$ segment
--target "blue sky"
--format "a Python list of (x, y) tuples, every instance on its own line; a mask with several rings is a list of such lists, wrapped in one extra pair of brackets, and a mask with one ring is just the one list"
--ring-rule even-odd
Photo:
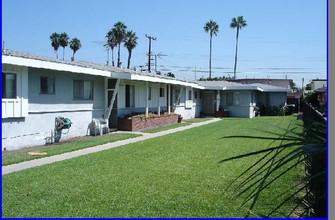
[[(213, 38), (212, 71), (212, 77), (233, 75), (236, 29), (231, 29), (229, 25), (233, 17), (244, 16), (248, 26), (241, 31), (239, 38), (237, 73), (237, 78), (288, 78), (293, 79), (299, 87), (304, 76), (305, 84), (314, 78), (327, 78), (327, 0), (279, 0), (275, 1), (261, 0), (252, 1), (248, 0), (227, 1), (221, 0), (159, 0), (130, 0), (126, 1), (106, 0), (59, 0), (55, 1), (39, 0), (2, 0), (2, 39), (5, 43), (5, 48), (47, 56), (55, 57), (49, 37), (53, 32), (66, 32), (71, 38), (78, 37), (82, 43), (82, 48), (76, 53), (76, 59), (98, 63), (106, 63), (107, 53), (101, 44), (105, 39), (106, 34), (116, 22), (121, 21), (127, 25), (128, 29), (135, 31), (139, 39), (137, 47), (133, 51), (131, 66), (139, 66), (147, 64), (148, 40), (145, 33), (158, 38), (152, 42), (152, 52), (168, 55), (157, 59), (158, 69), (164, 72), (171, 71), (179, 78), (189, 80), (201, 77), (208, 77), (209, 55), (209, 34), (204, 32), (203, 28), (206, 22), (211, 19), (219, 24), (219, 34)], [(121, 60), (126, 67), (128, 51), (122, 46), (121, 53)], [(65, 59), (70, 60), (72, 52), (68, 47), (65, 53)], [(62, 48), (59, 48), (59, 57), (62, 57)]]

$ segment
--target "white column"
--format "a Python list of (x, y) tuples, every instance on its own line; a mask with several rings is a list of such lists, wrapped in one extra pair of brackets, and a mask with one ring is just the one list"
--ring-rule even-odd
[(216, 101), (216, 111), (219, 111), (220, 103), (220, 90), (217, 90)]
[(147, 118), (148, 116), (148, 109), (149, 101), (148, 103), (149, 93), (149, 89), (148, 82), (146, 82), (146, 112), (145, 113)]
[(160, 83), (158, 83), (158, 105), (157, 112), (159, 117), (160, 115), (160, 107), (161, 103), (160, 92), (161, 86), (160, 88)]
[(168, 98), (167, 96), (168, 100), (168, 114), (172, 113), (171, 112), (171, 105), (170, 107), (171, 99), (171, 86), (169, 83), (168, 88), (167, 94)]

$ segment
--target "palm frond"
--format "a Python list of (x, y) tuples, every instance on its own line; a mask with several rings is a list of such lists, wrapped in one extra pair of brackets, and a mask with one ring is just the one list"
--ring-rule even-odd
[[(267, 135), (265, 136), (253, 136), (235, 135), (222, 137), (222, 139), (232, 138), (272, 140), (264, 149), (246, 153), (221, 160), (220, 163), (250, 157), (260, 156), (261, 157), (249, 166), (228, 185), (227, 189), (235, 185), (234, 189), (236, 198), (240, 197), (244, 197), (240, 205), (242, 207), (249, 203), (249, 210), (253, 210), (262, 193), (278, 182), (278, 180), (286, 176), (297, 167), (303, 164), (309, 164), (312, 158), (322, 157), (326, 151), (326, 128), (325, 124), (314, 121), (307, 126), (298, 126), (294, 124), (290, 124), (289, 128), (284, 128), (276, 126), (267, 125), (278, 130), (276, 132), (267, 130), (260, 131)], [(278, 198), (283, 198), (280, 203), (273, 208), (266, 216), (271, 216), (278, 212), (285, 204), (294, 199), (299, 197), (303, 190), (309, 188), (311, 182), (320, 181), (318, 178), (325, 178), (326, 171), (321, 171), (317, 173), (313, 173), (307, 178), (305, 178), (304, 183), (299, 182), (294, 188), (290, 188), (278, 194)], [(311, 199), (312, 195), (308, 191), (302, 198), (298, 199), (287, 216), (288, 217), (304, 204), (304, 206), (308, 203), (309, 209), (313, 209), (316, 203), (318, 205), (322, 198)], [(307, 214), (305, 210), (301, 215)]]

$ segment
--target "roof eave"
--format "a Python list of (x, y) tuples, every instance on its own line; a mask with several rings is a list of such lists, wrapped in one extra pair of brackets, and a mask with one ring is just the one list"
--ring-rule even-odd
[(83, 67), (61, 63), (52, 62), (35, 59), (19, 57), (12, 56), (2, 55), (2, 63), (4, 64), (8, 64), (22, 66), (38, 68), (54, 70), (59, 71), (66, 71), (76, 73), (81, 73), (91, 75), (110, 77), (111, 77), (111, 73), (110, 71), (94, 69), (92, 68)]

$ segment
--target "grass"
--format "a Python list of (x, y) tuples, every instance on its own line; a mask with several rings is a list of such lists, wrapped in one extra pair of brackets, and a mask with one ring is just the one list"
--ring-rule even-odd
[(176, 128), (190, 125), (194, 123), (198, 123), (210, 120), (212, 118), (195, 118), (193, 119), (185, 120), (181, 123), (172, 124), (170, 125), (162, 126), (158, 128), (148, 129), (143, 132), (147, 133), (155, 133), (167, 130)]
[[(251, 119), (228, 119), (180, 132), (72, 159), (4, 175), (2, 181), (2, 217), (227, 217), (244, 217), (250, 211), (246, 208), (240, 207), (243, 198), (235, 198), (233, 192), (226, 190), (229, 183), (240, 173), (258, 159), (250, 158), (223, 163), (219, 163), (222, 159), (261, 149), (268, 146), (271, 141), (264, 139), (225, 139), (224, 136), (244, 135), (267, 136), (271, 135), (258, 130), (279, 131), (268, 124), (273, 124), (285, 129), (292, 120), (296, 121), (295, 117), (287, 116), (285, 117), (259, 117)], [(297, 167), (292, 173), (270, 188), (269, 192), (260, 198), (260, 203), (252, 210), (256, 213), (253, 217), (266, 213), (279, 203), (281, 198), (275, 195), (293, 187), (303, 172), (302, 167)], [(290, 203), (276, 212), (275, 216), (283, 217), (294, 204)]]
[(124, 133), (120, 134), (116, 134), (110, 133), (112, 134), (94, 137), (90, 136), (81, 137), (78, 139), (76, 138), (72, 140), (66, 141), (51, 145), (46, 145), (26, 148), (18, 150), (12, 151), (2, 151), (2, 166), (18, 163), (35, 159), (38, 158), (45, 157), (47, 156), (30, 156), (26, 154), (29, 152), (46, 152), (48, 157), (50, 156), (64, 153), (82, 149), (104, 144), (121, 140), (123, 140), (140, 136), (140, 135), (136, 134)]

